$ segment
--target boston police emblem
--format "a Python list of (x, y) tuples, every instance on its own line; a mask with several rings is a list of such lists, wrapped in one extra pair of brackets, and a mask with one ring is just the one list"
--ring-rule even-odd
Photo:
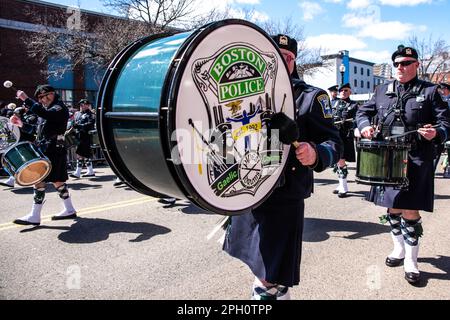
[(317, 99), (320, 104), (322, 108), (322, 111), (324, 115), (324, 118), (332, 118), (332, 110), (330, 102), (328, 95), (324, 94), (321, 95), (317, 97)]

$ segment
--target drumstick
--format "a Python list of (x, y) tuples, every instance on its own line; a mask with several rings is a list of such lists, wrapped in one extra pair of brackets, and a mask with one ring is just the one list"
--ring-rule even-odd
[[(402, 137), (416, 132), (420, 129), (416, 129), (416, 130), (409, 131), (402, 134), (390, 136), (386, 137), (385, 140), (389, 140)], [(440, 126), (441, 125), (438, 124), (431, 126), (431, 128), (436, 128)]]
[(285, 101), (287, 96), (288, 95), (284, 94), (282, 105), (280, 112), (283, 113), (285, 104)]

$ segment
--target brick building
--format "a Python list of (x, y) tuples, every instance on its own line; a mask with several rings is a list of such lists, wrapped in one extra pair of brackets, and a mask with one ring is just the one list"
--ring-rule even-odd
[[(33, 0), (0, 0), (0, 80), (1, 84), (0, 91), (0, 101), (14, 102), (14, 91), (3, 87), (3, 81), (8, 80), (13, 82), (16, 88), (22, 89), (30, 95), (34, 94), (36, 84), (49, 83), (56, 88), (63, 101), (72, 104), (86, 97), (94, 102), (99, 83), (101, 79), (101, 73), (94, 73), (89, 66), (80, 67), (66, 73), (62, 77), (50, 76), (46, 79), (45, 71), (51, 71), (57, 64), (70, 64), (70, 61), (65, 61), (58, 58), (49, 58), (46, 63), (39, 63), (38, 59), (33, 59), (27, 56), (25, 43), (27, 36), (39, 29), (33, 17), (38, 17), (42, 20), (52, 21), (52, 17), (56, 15), (67, 14), (68, 18), (73, 14), (67, 6)], [(121, 19), (115, 17), (81, 9), (81, 18), (88, 23), (86, 32), (90, 32), (88, 28), (103, 19)], [(67, 25), (51, 25), (53, 32), (67, 32)]]

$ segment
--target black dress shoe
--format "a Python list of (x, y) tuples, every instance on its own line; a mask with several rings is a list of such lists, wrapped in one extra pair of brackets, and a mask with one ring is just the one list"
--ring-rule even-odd
[(405, 258), (401, 258), (401, 259), (387, 257), (385, 261), (385, 264), (389, 267), (395, 267), (399, 266), (403, 263), (404, 259)]
[(52, 215), (51, 220), (61, 220), (72, 219), (77, 218), (77, 217), (76, 213), (73, 213), (73, 214), (65, 216), (53, 216)]
[(332, 191), (333, 194), (338, 194), (339, 192), (339, 191), (335, 189), (335, 190)]
[(73, 174), (69, 174), (69, 176), (76, 179), (80, 179), (80, 176), (75, 175)]
[(405, 272), (405, 278), (408, 282), (409, 283), (413, 285), (417, 284), (420, 280), (420, 273), (409, 272)]
[(37, 222), (31, 222), (24, 220), (19, 219), (15, 219), (13, 222), (14, 224), (23, 225), (30, 225), (39, 226), (40, 224), (40, 222), (36, 223)]
[(14, 188), (14, 184), (12, 185), (8, 184), (4, 182), (0, 181), (0, 185), (11, 188)]
[(95, 174), (86, 174), (82, 175), (83, 178), (88, 177), (95, 177)]
[(339, 198), (343, 198), (347, 197), (347, 192), (343, 193), (338, 193), (338, 196)]

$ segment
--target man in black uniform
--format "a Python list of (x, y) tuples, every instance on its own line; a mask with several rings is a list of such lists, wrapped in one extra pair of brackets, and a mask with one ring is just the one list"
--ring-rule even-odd
[[(29, 111), (25, 104), (21, 107), (14, 108), (14, 114), (22, 120), (23, 126), (19, 128), (20, 130), (20, 137), (19, 142), (27, 141), (30, 142), (34, 142), (35, 138), (36, 130), (37, 126), (38, 118), (35, 114)], [(11, 175), (8, 179), (4, 181), (0, 181), (0, 185), (11, 187), (11, 188), (15, 186), (15, 178)]]
[(252, 298), (256, 300), (275, 299), (284, 300), (289, 298), (288, 288), (299, 283), (301, 253), (304, 213), (304, 199), (310, 197), (313, 190), (313, 170), (319, 172), (334, 165), (339, 158), (340, 150), (340, 141), (339, 134), (332, 122), (332, 112), (328, 95), (325, 91), (308, 85), (304, 82), (295, 78), (295, 61), (297, 54), (297, 42), (286, 35), (278, 35), (272, 37), (279, 47), (287, 65), (293, 81), (294, 90), (296, 119), (299, 129), (299, 138), (300, 144), (298, 148), (291, 147), (284, 174), (280, 182), (280, 187), (276, 189), (263, 204), (249, 213), (232, 217), (224, 244), (224, 250), (234, 257), (238, 258), (248, 265), (255, 276)]
[[(423, 233), (421, 217), (418, 210), (433, 212), (434, 190), (434, 170), (433, 166), (434, 150), (434, 143), (441, 143), (447, 140), (450, 128), (450, 113), (448, 107), (443, 101), (437, 90), (437, 85), (417, 79), (417, 70), (419, 66), (417, 50), (410, 47), (399, 46), (392, 56), (392, 60), (396, 71), (396, 79), (392, 82), (378, 86), (372, 99), (359, 108), (357, 115), (357, 123), (363, 137), (370, 139), (382, 139), (392, 135), (399, 135), (403, 132), (418, 129), (418, 133), (407, 135), (407, 143), (411, 143), (411, 149), (409, 153), (407, 177), (409, 181), (409, 185), (407, 189), (388, 187), (373, 187), (371, 200), (377, 205), (388, 208), (387, 214), (384, 218), (390, 223), (394, 249), (387, 257), (385, 262), (387, 266), (394, 267), (404, 263), (405, 279), (412, 284), (418, 284), (420, 277), (417, 261), (419, 245), (419, 238)], [(371, 118), (378, 116), (377, 131), (371, 125)]]
[[(34, 203), (31, 212), (27, 215), (14, 221), (14, 223), (24, 225), (39, 225), (41, 218), (41, 212), (45, 196), (46, 182), (51, 182), (54, 186), (63, 202), (64, 206), (64, 210), (52, 217), (52, 220), (71, 219), (76, 217), (76, 211), (73, 206), (66, 183), (68, 178), (67, 173), (67, 154), (64, 142), (64, 134), (69, 116), (67, 108), (60, 100), (53, 87), (46, 85), (41, 85), (36, 88), (35, 96), (39, 102), (36, 102), (28, 97), (26, 93), (22, 91), (17, 91), (17, 98), (23, 100), (28, 107), (30, 111), (44, 120), (38, 130), (38, 136), (36, 142), (39, 147), (44, 154), (50, 160), (52, 167), (50, 174), (41, 182), (34, 186)], [(23, 127), (23, 122), (17, 117), (12, 117), (11, 122), (19, 127)]]
[(339, 130), (340, 136), (343, 142), (343, 152), (339, 161), (333, 170), (338, 174), (339, 184), (337, 188), (333, 192), (341, 198), (346, 197), (348, 191), (347, 180), (348, 171), (346, 162), (355, 162), (356, 160), (354, 141), (354, 129), (356, 125), (355, 117), (358, 106), (358, 104), (350, 99), (351, 91), (351, 87), (349, 83), (346, 83), (339, 88), (340, 98), (338, 102), (333, 105), (333, 112), (334, 124)]
[(77, 164), (76, 171), (69, 175), (75, 178), (80, 178), (83, 165), (84, 163), (87, 168), (88, 172), (82, 176), (85, 177), (91, 177), (95, 176), (92, 163), (91, 136), (88, 131), (94, 130), (95, 126), (95, 115), (91, 108), (90, 102), (86, 99), (82, 99), (79, 103), (80, 107), (80, 112), (76, 113), (73, 126), (75, 130), (77, 130), (80, 143), (79, 144), (76, 150), (77, 158)]

